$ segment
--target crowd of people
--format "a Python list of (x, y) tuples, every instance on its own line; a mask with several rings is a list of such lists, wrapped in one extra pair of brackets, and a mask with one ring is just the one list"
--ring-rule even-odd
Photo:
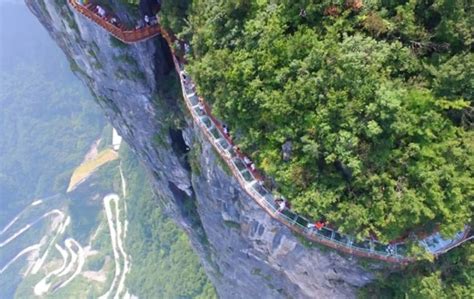
[(98, 4), (94, 4), (93, 2), (86, 0), (78, 0), (78, 3), (82, 5), (97, 15), (104, 20), (121, 29), (121, 25), (116, 16), (112, 14), (107, 12), (105, 8)]
[[(142, 16), (138, 21), (135, 29), (139, 29), (143, 28), (147, 26), (153, 26), (159, 24), (159, 20), (156, 13), (159, 9), (161, 5), (160, 1), (154, 0), (142, 0), (140, 3), (140, 8)], [(92, 1), (88, 0), (77, 0), (77, 2), (93, 12), (101, 18), (107, 21), (113, 25), (120, 28), (121, 24), (118, 19), (118, 17), (107, 12), (105, 8), (98, 4), (96, 4)]]
[(152, 16), (145, 15), (142, 19), (139, 20), (137, 25), (135, 28), (135, 29), (139, 29), (143, 28), (147, 26), (153, 26), (158, 24), (159, 23), (158, 18), (156, 15), (152, 15)]
[(161, 8), (161, 1), (159, 0), (140, 0), (139, 7), (140, 12), (142, 16), (142, 19), (140, 19), (136, 28), (137, 29), (144, 28), (142, 27), (156, 25), (159, 23), (158, 19), (156, 15), (157, 13)]

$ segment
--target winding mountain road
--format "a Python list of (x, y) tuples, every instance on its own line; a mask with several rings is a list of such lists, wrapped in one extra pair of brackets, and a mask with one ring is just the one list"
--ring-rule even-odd
[[(113, 298), (119, 298), (120, 294), (125, 290), (125, 278), (130, 269), (130, 263), (129, 258), (124, 249), (123, 242), (124, 236), (126, 229), (126, 223), (122, 224), (120, 217), (120, 210), (119, 206), (120, 198), (117, 194), (113, 193), (104, 197), (104, 206), (108, 222), (115, 264), (115, 275), (109, 289), (106, 293), (99, 297), (99, 299), (105, 299), (112, 295), (115, 289), (116, 291)], [(113, 210), (111, 204), (114, 204), (115, 208)]]

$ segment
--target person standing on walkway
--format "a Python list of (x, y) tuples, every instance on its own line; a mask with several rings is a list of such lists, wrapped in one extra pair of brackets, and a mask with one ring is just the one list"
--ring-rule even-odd
[(99, 5), (97, 5), (97, 12), (100, 17), (105, 18), (106, 14), (105, 9), (103, 8)]

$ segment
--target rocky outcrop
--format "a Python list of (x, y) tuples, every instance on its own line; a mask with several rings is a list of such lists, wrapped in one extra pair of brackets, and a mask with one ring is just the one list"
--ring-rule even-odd
[[(71, 66), (81, 80), (88, 85), (108, 119), (143, 162), (150, 174), (156, 196), (175, 220), (188, 234), (195, 250), (200, 257), (206, 271), (222, 298), (354, 298), (356, 289), (372, 280), (372, 275), (361, 267), (355, 259), (307, 243), (270, 217), (243, 191), (190, 117), (183, 104), (166, 43), (159, 38), (132, 45), (125, 45), (111, 37), (105, 31), (82, 16), (74, 13), (67, 5), (65, 0), (26, 0), (28, 5), (71, 61)], [(121, 16), (126, 13), (120, 1), (109, 1)]]

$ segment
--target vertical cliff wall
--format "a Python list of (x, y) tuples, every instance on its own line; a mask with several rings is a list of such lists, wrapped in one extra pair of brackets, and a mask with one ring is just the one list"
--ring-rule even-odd
[[(357, 261), (323, 248), (307, 245), (284, 226), (273, 220), (254, 203), (240, 187), (189, 116), (180, 97), (175, 73), (172, 68), (169, 51), (165, 42), (160, 38), (132, 45), (125, 45), (112, 38), (104, 30), (70, 9), (64, 0), (25, 0), (28, 5), (71, 61), (71, 66), (81, 80), (88, 85), (108, 119), (140, 158), (150, 174), (157, 197), (176, 221), (187, 233), (208, 274), (222, 298), (350, 298), (355, 296), (356, 289), (370, 281), (373, 277), (358, 265)], [(117, 1), (110, 1), (115, 10), (122, 15), (126, 14), (125, 8)]]

